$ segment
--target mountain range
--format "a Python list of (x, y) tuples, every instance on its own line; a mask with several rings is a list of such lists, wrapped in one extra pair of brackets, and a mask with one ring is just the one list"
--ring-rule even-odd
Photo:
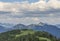
[(60, 28), (60, 24), (56, 24), (57, 27)]
[(0, 26), (0, 32), (2, 33), (10, 30), (19, 29), (31, 29), (41, 31), (45, 31), (50, 33), (58, 38), (60, 38), (60, 28), (57, 27), (57, 26), (44, 23), (40, 22), (39, 24), (31, 24), (29, 25), (19, 24), (12, 26), (10, 27), (12, 28), (7, 28), (3, 26)]

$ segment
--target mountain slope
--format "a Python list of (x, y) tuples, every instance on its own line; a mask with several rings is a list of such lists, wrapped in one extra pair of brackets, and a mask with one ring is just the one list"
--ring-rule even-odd
[[(46, 32), (42, 31), (37, 31), (24, 29), (22, 30), (14, 30), (2, 33), (0, 33), (0, 41), (58, 41), (57, 38), (50, 34)], [(25, 34), (25, 32), (26, 32), (26, 33)]]
[(18, 24), (14, 26), (13, 29), (26, 29), (26, 26), (23, 24)]
[(31, 29), (39, 31), (45, 31), (50, 33), (58, 38), (60, 38), (60, 30), (57, 26), (44, 23), (40, 22), (39, 24), (32, 24), (25, 26), (27, 25), (22, 24), (18, 24), (10, 28), (5, 28), (7, 27), (0, 26), (0, 32), (10, 31), (16, 29)]
[(41, 31), (45, 31), (51, 33), (51, 34), (56, 36), (56, 37), (60, 38), (60, 30), (57, 26), (53, 25), (51, 25), (44, 23), (40, 22), (42, 23), (36, 24), (31, 24), (27, 26), (26, 26), (22, 24), (18, 24), (13, 27), (15, 29), (31, 29)]
[(40, 25), (29, 25), (28, 27), (35, 30), (45, 31), (50, 33), (58, 37), (60, 37), (60, 29), (57, 27), (53, 25), (48, 25), (46, 24), (42, 26)]
[(1, 26), (0, 27), (0, 32), (2, 32), (6, 31), (5, 27)]
[(60, 24), (56, 24), (57, 27), (60, 28)]

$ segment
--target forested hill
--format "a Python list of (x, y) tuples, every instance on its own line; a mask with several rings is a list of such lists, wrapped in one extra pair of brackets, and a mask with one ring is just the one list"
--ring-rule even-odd
[(43, 31), (39, 31), (31, 30), (24, 29), (22, 30), (14, 30), (2, 33), (0, 33), (0, 41), (60, 41), (60, 40), (59, 40), (54, 36), (49, 33)]

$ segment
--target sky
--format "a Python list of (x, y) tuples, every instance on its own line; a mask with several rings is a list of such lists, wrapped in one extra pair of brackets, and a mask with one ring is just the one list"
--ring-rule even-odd
[(41, 22), (51, 24), (60, 24), (60, 0), (0, 0), (0, 23), (4, 23), (17, 24), (21, 23), (24, 24), (35, 24)]

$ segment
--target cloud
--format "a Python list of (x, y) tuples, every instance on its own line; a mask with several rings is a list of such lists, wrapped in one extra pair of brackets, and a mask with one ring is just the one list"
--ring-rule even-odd
[[(60, 22), (60, 1), (56, 0), (48, 0), (50, 1), (42, 0), (37, 1), (39, 2), (30, 3), (26, 0), (27, 1), (19, 2), (0, 2), (0, 22), (4, 22), (15, 23), (22, 23), (20, 22), (25, 23), (37, 23), (41, 21), (49, 23), (53, 23), (51, 24), (56, 23), (54, 24), (59, 23), (60, 23), (59, 20)], [(45, 17), (45, 18), (44, 19), (44, 17)], [(28, 20), (28, 21), (27, 22), (27, 20)]]
[(58, 9), (60, 8), (60, 1), (58, 0), (50, 0), (48, 3), (51, 8)]
[[(38, 15), (38, 14), (60, 13), (60, 1), (57, 0), (50, 0), (47, 2), (45, 0), (40, 0), (40, 1), (34, 3), (29, 3), (28, 1), (25, 1), (20, 3), (20, 2), (11, 2), (9, 3), (9, 2), (0, 2), (0, 11), (6, 11), (6, 12), (11, 12), (12, 15), (15, 15), (16, 14), (16, 15), (21, 15), (21, 14), (24, 14), (27, 15), (28, 14), (28, 15), (31, 15), (31, 14), (37, 14)], [(28, 13), (29, 13), (29, 14)]]
[(4, 17), (6, 18), (0, 18), (0, 23), (7, 23), (14, 24), (18, 24), (22, 23), (23, 24), (28, 24), (26, 25), (31, 24), (36, 24), (37, 23), (38, 24), (40, 22), (51, 24), (60, 24), (60, 18), (55, 18), (47, 17), (49, 18), (45, 17), (29, 17), (19, 18), (15, 18), (7, 17), (9, 18)]
[[(16, 24), (22, 23), (23, 24), (27, 24), (38, 23), (40, 21), (38, 20), (40, 19), (36, 18), (31, 17), (33, 18), (28, 17), (22, 18), (17, 18), (7, 17), (3, 17), (1, 18), (0, 16), (0, 23), (5, 23)], [(28, 20), (28, 21), (27, 22), (27, 20)]]
[(42, 22), (48, 23), (51, 24), (60, 24), (60, 18), (58, 17), (59, 18), (54, 18), (48, 17), (50, 18), (43, 17), (45, 18), (41, 18)]
[(28, 1), (20, 2), (22, 3), (16, 2), (12, 2), (14, 3), (9, 2), (11, 3), (7, 2), (0, 2), (0, 11), (8, 11), (19, 12), (27, 10), (26, 11), (30, 10), (28, 11), (33, 11), (37, 10), (42, 11), (51, 10), (52, 8), (55, 9), (59, 9), (60, 7), (60, 1), (56, 0), (50, 0), (47, 2), (44, 0), (40, 0), (40, 1), (33, 3), (29, 3)]

